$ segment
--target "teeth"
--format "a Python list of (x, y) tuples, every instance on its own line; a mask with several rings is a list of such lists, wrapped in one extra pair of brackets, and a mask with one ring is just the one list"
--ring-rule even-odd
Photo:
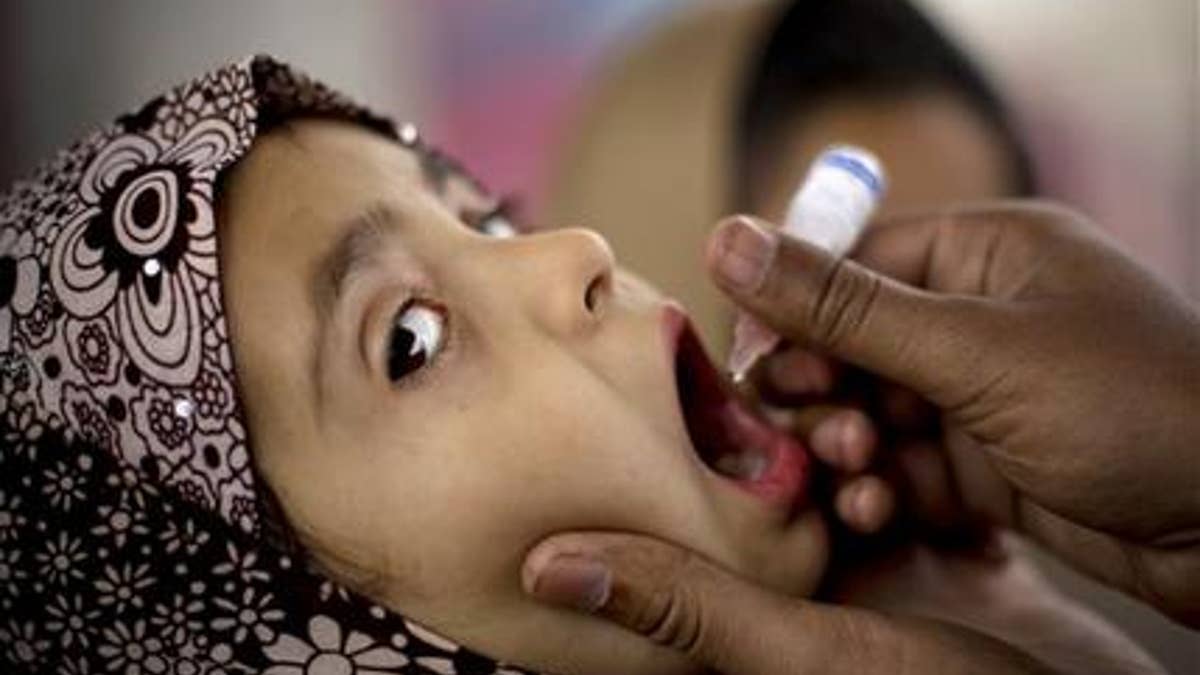
[(716, 461), (715, 468), (722, 474), (738, 480), (757, 480), (761, 478), (768, 466), (767, 458), (761, 452), (751, 451), (724, 455)]
[(764, 455), (757, 453), (744, 455), (743, 464), (745, 475), (748, 480), (759, 480), (765, 473), (768, 466), (767, 458)]
[(726, 454), (717, 459), (714, 468), (721, 474), (732, 477), (737, 477), (741, 467), (741, 462), (740, 455)]

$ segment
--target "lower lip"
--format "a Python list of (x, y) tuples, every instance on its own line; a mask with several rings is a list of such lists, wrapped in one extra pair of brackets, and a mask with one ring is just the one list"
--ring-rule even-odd
[[(695, 461), (711, 474), (758, 498), (774, 510), (793, 512), (806, 500), (810, 467), (809, 454), (802, 444), (749, 411), (738, 400), (730, 400), (728, 413), (734, 416), (749, 438), (766, 456), (768, 466), (757, 480), (737, 480), (717, 472), (694, 455)], [(665, 347), (669, 365), (674, 363), (679, 340), (688, 323), (687, 315), (678, 304), (671, 302), (664, 307), (663, 316)]]
[(808, 453), (801, 443), (748, 411), (739, 402), (730, 401), (728, 414), (741, 418), (737, 422), (747, 433), (750, 442), (766, 456), (767, 468), (756, 480), (738, 480), (719, 474), (724, 479), (760, 498), (774, 508), (791, 511), (799, 507), (807, 495), (810, 462)]

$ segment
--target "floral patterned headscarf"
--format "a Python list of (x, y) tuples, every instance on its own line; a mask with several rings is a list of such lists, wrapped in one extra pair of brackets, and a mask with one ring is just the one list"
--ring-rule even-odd
[(323, 578), (264, 537), (264, 500), (250, 460), (221, 295), (214, 202), (218, 176), (247, 153), (256, 136), (283, 120), (298, 115), (336, 117), (366, 125), (409, 146), (421, 146), (410, 126), (398, 133), (392, 124), (271, 58), (255, 56), (180, 86), (63, 152), (0, 200), (0, 672), (249, 673), (515, 673)]

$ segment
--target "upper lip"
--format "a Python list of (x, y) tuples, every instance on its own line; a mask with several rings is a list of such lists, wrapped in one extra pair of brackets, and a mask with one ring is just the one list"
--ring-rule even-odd
[(668, 301), (663, 308), (664, 322), (666, 328), (665, 332), (667, 355), (669, 360), (673, 362), (678, 351), (680, 339), (684, 331), (688, 329), (689, 320), (686, 313), (679, 304), (673, 301)]

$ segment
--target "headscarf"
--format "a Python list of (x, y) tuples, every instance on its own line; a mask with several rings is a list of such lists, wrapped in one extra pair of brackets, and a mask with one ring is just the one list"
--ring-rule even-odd
[(268, 502), (253, 468), (222, 301), (214, 204), (219, 176), (247, 153), (258, 135), (291, 116), (335, 117), (368, 126), (424, 152), (410, 125), (401, 129), (282, 63), (259, 55), (179, 86), (66, 150), (0, 198), (0, 661), (3, 672), (246, 673), (519, 673), (463, 648), (323, 577), (263, 535)]

